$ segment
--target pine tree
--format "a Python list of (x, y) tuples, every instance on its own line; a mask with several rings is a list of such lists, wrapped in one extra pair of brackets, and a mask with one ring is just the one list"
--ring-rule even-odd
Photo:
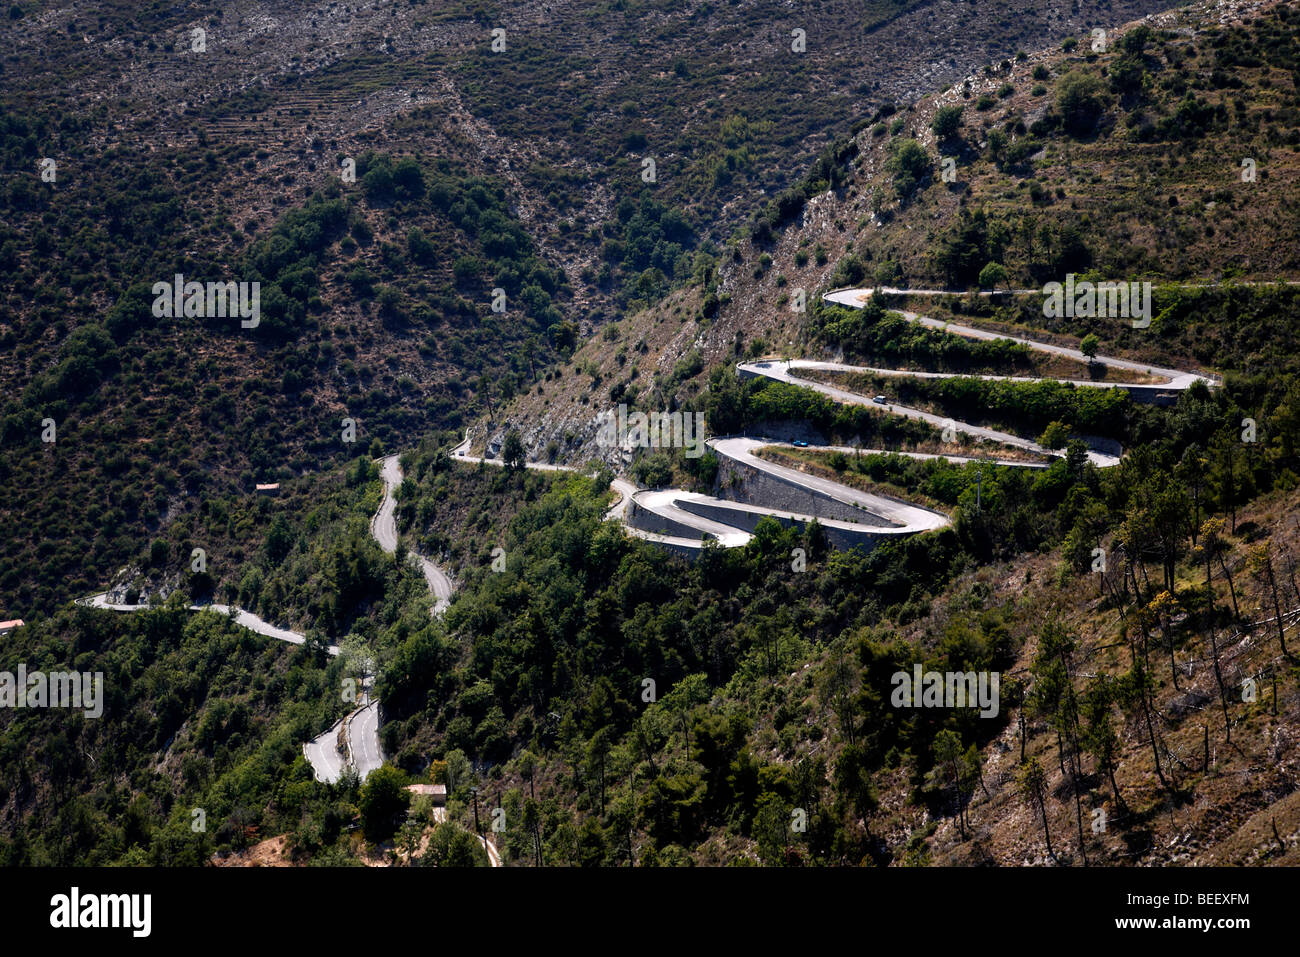
[(1038, 812), (1044, 832), (1045, 843), (1049, 857), (1055, 859), (1055, 854), (1051, 844), (1049, 825), (1045, 807), (1047, 780), (1045, 772), (1036, 758), (1031, 758), (1028, 762), (1022, 765), (1017, 775), (1017, 785), (1022, 796), (1032, 809)]

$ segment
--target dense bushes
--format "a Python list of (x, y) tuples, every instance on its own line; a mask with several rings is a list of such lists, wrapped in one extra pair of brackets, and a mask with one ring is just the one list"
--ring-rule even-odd
[[(710, 549), (692, 566), (602, 520), (606, 506), (601, 483), (570, 475), (518, 511), (505, 537), (506, 570), (470, 570), (446, 621), (467, 643), (463, 669), (446, 663), (455, 650), (433, 636), (413, 637), (399, 653), (381, 688), (386, 712), (395, 725), (393, 744), (420, 768), (423, 754), (463, 752), (491, 764), (507, 760), (523, 749), (582, 770), (576, 797), (584, 840), (574, 846), (565, 836), (572, 812), (551, 798), (538, 802), (554, 823), (542, 837), (544, 860), (594, 863), (627, 860), (621, 829), (644, 829), (653, 840), (641, 853), (642, 864), (673, 856), (725, 821), (766, 843), (767, 807), (806, 799), (828, 817), (819, 856), (858, 861), (867, 851), (849, 822), (852, 807), (829, 795), (825, 768), (796, 771), (758, 755), (753, 743), (757, 729), (739, 705), (808, 651), (810, 643), (829, 641), (848, 625), (870, 621), (884, 604), (897, 607), (936, 588), (962, 561), (955, 534), (943, 533), (862, 554), (830, 553), (816, 527), (803, 534), (764, 521), (746, 549)], [(865, 701), (851, 708), (854, 725), (873, 724), (880, 704)], [(502, 840), (532, 857), (535, 834), (507, 831)], [(789, 556), (795, 546), (807, 550), (810, 575), (791, 574)], [(1007, 650), (1004, 639), (995, 651), (961, 652), (965, 660), (994, 661)], [(691, 742), (686, 758), (660, 759), (675, 749), (683, 724)], [(633, 792), (625, 769), (643, 754), (655, 759), (643, 765)], [(729, 703), (721, 710), (707, 703), (725, 685)], [(647, 676), (659, 690), (650, 704), (641, 695)], [(841, 603), (832, 596), (851, 586), (855, 601)], [(932, 732), (927, 723), (906, 733), (923, 738)]]
[(711, 431), (715, 434), (736, 433), (756, 424), (805, 420), (829, 437), (844, 441), (855, 439), (863, 442), (908, 443), (920, 441), (930, 436), (931, 431), (927, 425), (911, 420), (872, 411), (866, 407), (841, 404), (814, 390), (762, 378), (739, 380), (732, 369), (718, 368), (711, 373), (705, 413)]
[(950, 416), (997, 422), (1034, 436), (1051, 422), (1059, 421), (1082, 433), (1123, 439), (1129, 437), (1133, 403), (1124, 389), (1079, 387), (1059, 382), (1017, 383), (985, 380), (970, 376), (944, 379), (892, 379), (900, 404), (915, 404), (915, 400), (935, 402)]
[(1013, 373), (1031, 368), (1031, 351), (1028, 346), (1005, 339), (973, 339), (925, 327), (889, 312), (874, 297), (858, 310), (817, 301), (812, 309), (811, 325), (815, 336), (832, 348), (843, 350), (848, 358), (882, 365), (887, 368), (913, 367), (936, 372), (962, 372), (992, 369)]
[[(466, 405), (479, 399), (458, 380), (468, 367), (509, 394), (577, 343), (578, 330), (557, 308), (569, 293), (562, 273), (542, 259), (510, 210), (504, 189), (444, 161), (425, 166), (413, 159), (367, 153), (358, 159), (360, 190), (328, 185), (263, 230), (252, 220), (230, 241), (198, 242), (204, 218), (184, 219), (182, 197), (206, 193), (179, 185), (217, 175), (205, 165), (192, 175), (175, 156), (159, 153), (99, 158), (137, 170), (130, 176), (80, 176), (61, 187), (57, 209), (44, 185), (0, 229), (0, 246), (17, 254), (16, 238), (34, 231), (42, 250), (14, 280), (32, 288), (30, 316), (4, 325), (0, 340), (24, 349), (24, 360), (7, 367), (13, 388), (0, 405), (0, 438), (6, 446), (5, 498), (36, 534), (19, 533), (11, 542), (11, 558), (42, 570), (23, 583), (17, 569), (0, 568), (6, 600), (17, 614), (83, 593), (138, 551), (142, 520), (156, 521), (180, 487), (213, 498), (342, 460), (351, 451), (336, 439), (344, 414), (359, 424), (364, 436), (395, 444), (431, 424), (456, 428)], [(152, 285), (180, 273), (189, 280), (261, 283), (261, 323), (252, 330), (224, 318), (171, 320), (154, 317)], [(409, 338), (412, 324), (444, 327), (436, 376), (401, 380), (374, 364), (376, 341), (365, 314), (373, 308), (385, 330)], [(99, 256), (103, 267), (86, 292), (109, 304), (100, 320), (70, 321), (90, 307), (67, 292), (66, 264), (87, 254)], [(0, 151), (26, 150), (43, 121), (0, 112)], [(505, 288), (511, 322), (488, 322), (491, 288)], [(62, 463), (40, 483), (27, 481), (51, 454)], [(62, 549), (39, 543), (64, 534), (86, 547)], [(109, 501), (113, 512), (69, 506), (70, 501)], [(57, 442), (41, 442), (46, 418), (57, 425)]]
[[(255, 635), (214, 614), (197, 615), (171, 607), (125, 616), (76, 608), (31, 623), (7, 641), (29, 661), (104, 673), (104, 715), (97, 721), (49, 709), (0, 714), (0, 776), (7, 799), (4, 811), (18, 824), (0, 844), (0, 859), (7, 865), (202, 865), (214, 851), (247, 847), (259, 832), (270, 834), (296, 829), (304, 818), (320, 817), (342, 797), (315, 783), (301, 752), (301, 742), (323, 729), (344, 707), (336, 692), (342, 665), (323, 666), (311, 651)], [(156, 759), (163, 751), (176, 756), (174, 765), (164, 771)], [(204, 810), (204, 829), (192, 829), (194, 807)]]

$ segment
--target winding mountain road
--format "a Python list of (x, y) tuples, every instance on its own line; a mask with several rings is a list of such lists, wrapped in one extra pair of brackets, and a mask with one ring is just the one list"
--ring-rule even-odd
[(304, 745), (304, 755), (313, 769), (316, 779), (323, 782), (333, 784), (340, 780), (347, 766), (338, 746), (338, 738), (345, 716), (334, 723), (328, 731)]
[[(398, 455), (394, 454), (380, 460), (381, 474), (384, 484), (384, 499), (371, 524), (372, 535), (387, 554), (395, 554), (398, 538), (395, 515), (396, 503), (395, 499), (396, 491), (403, 479)], [(440, 616), (449, 604), (454, 588), (452, 581), (443, 569), (431, 560), (417, 553), (411, 553), (411, 559), (421, 570), (435, 599), (432, 614)]]
[[(321, 735), (304, 745), (304, 753), (319, 780), (334, 783), (348, 766), (353, 767), (362, 781), (383, 764), (384, 756), (378, 733), (380, 723), (379, 702), (370, 700), (368, 690), (363, 693), (360, 706)], [(384, 488), (383, 499), (370, 524), (371, 534), (384, 552), (395, 555), (398, 542), (396, 519), (396, 492), (403, 479), (398, 454), (379, 459), (380, 473)], [(411, 551), (408, 561), (420, 568), (434, 599), (431, 614), (439, 617), (448, 606), (455, 586), (443, 569), (425, 556)], [(347, 746), (347, 755), (341, 753), (339, 739), (341, 722)]]
[[(743, 374), (761, 376), (815, 390), (844, 404), (868, 405), (905, 417), (923, 421), (940, 430), (949, 428), (982, 440), (994, 442), (1042, 455), (1057, 456), (1061, 454), (1020, 436), (955, 420), (951, 418), (894, 403), (879, 404), (864, 396), (817, 381), (797, 376), (793, 369), (815, 369), (868, 373), (882, 371), (866, 367), (851, 366), (839, 363), (799, 360), (768, 360), (759, 362), (741, 364), (737, 370)], [(1111, 467), (1119, 463), (1120, 457), (1095, 449), (1089, 449), (1088, 458), (1099, 467)], [(891, 371), (885, 374), (905, 376), (911, 373)], [(1002, 377), (1014, 381), (1044, 381), (1007, 377)], [(929, 377), (949, 377), (944, 374), (930, 373)]]
[[(306, 636), (299, 633), (270, 624), (259, 616), (242, 608), (215, 603), (193, 604), (186, 606), (190, 611), (212, 611), (227, 617), (233, 612), (235, 623), (256, 633), (292, 644), (302, 645), (306, 643)], [(107, 592), (77, 600), (76, 603), (84, 606), (120, 612), (131, 612), (161, 607), (145, 604), (114, 603), (109, 601)], [(337, 645), (330, 645), (325, 649), (329, 655), (336, 656), (340, 653)]]
[(347, 718), (348, 738), (351, 749), (352, 764), (363, 782), (372, 771), (376, 770), (383, 764), (384, 758), (378, 734), (379, 722), (379, 701), (369, 701), (368, 695), (363, 695), (362, 706)]
[[(362, 779), (382, 763), (382, 752), (378, 737), (378, 702), (366, 705), (337, 722), (328, 730), (302, 746), (304, 755), (312, 767), (318, 781), (337, 783), (348, 764), (339, 751), (338, 739), (340, 726), (347, 721), (350, 740), (355, 741), (354, 750), (365, 758), (354, 763)], [(245, 609), (214, 603), (188, 606), (191, 611), (211, 611), (224, 615), (233, 615), (237, 624), (259, 634), (297, 645), (305, 644), (306, 639), (304, 635), (271, 624)], [(150, 605), (109, 602), (107, 592), (77, 601), (84, 606), (120, 612), (132, 612), (149, 609)], [(338, 646), (331, 645), (326, 648), (329, 655), (336, 656), (341, 652)]]
[[(1005, 339), (1037, 351), (1086, 363), (1090, 361), (1107, 367), (1152, 375), (1167, 380), (1155, 387), (1168, 391), (1183, 391), (1198, 380), (1212, 387), (1219, 383), (1216, 378), (1199, 373), (1164, 368), (1137, 361), (1099, 355), (1091, 359), (1080, 350), (935, 319), (905, 310), (892, 309), (910, 322), (969, 338), (989, 341)], [(825, 301), (853, 308), (863, 308), (874, 291), (868, 288), (851, 288), (829, 292), (822, 297)], [(949, 290), (896, 289), (886, 287), (880, 291), (885, 294), (914, 295), (949, 295)], [(959, 377), (950, 374), (863, 369), (867, 371), (906, 376), (931, 377)], [(1131, 387), (1131, 384), (1099, 382), (1087, 380), (1069, 380), (1082, 387)], [(1008, 379), (1012, 381), (1043, 381), (1015, 377), (979, 376), (988, 379)], [(1013, 290), (1018, 294), (1041, 294), (1040, 290)]]
[[(758, 456), (758, 449), (790, 443), (725, 435), (706, 442), (719, 459), (755, 480), (760, 487), (755, 497), (770, 496), (780, 501), (742, 501), (671, 489), (642, 490), (622, 477), (611, 481), (619, 499), (606, 511), (605, 520), (621, 522), (630, 534), (695, 555), (709, 540), (725, 547), (742, 546), (751, 540), (753, 527), (766, 516), (794, 526), (817, 521), (833, 540), (848, 546), (941, 529), (951, 523), (948, 515), (904, 501), (858, 489)], [(927, 378), (960, 377), (954, 374), (882, 369), (824, 361), (768, 359), (738, 364), (741, 376), (760, 376), (813, 389), (841, 403), (864, 405), (1044, 456), (1062, 455), (1021, 437), (890, 403), (879, 404), (867, 397), (799, 375), (799, 369)], [(363, 779), (384, 761), (378, 734), (379, 705), (363, 692), (361, 706), (302, 748), (318, 779), (333, 782), (351, 765)], [(1061, 380), (1082, 388), (1122, 388), (1174, 394), (1200, 382), (1213, 387), (1218, 381), (1201, 373), (1161, 368), (1125, 359), (1097, 355), (1090, 361), (1164, 380), (1154, 384)], [(395, 494), (403, 479), (397, 454), (379, 460), (385, 496), (371, 523), (371, 533), (385, 553), (394, 554), (398, 543)], [(910, 322), (977, 339), (1008, 339), (1038, 351), (1085, 363), (1091, 360), (1078, 350), (933, 319), (911, 312), (895, 310)], [(305, 643), (305, 636), (273, 625), (246, 610), (213, 604), (189, 608), (233, 615), (237, 623), (257, 633), (295, 644)], [(432, 615), (442, 615), (449, 603), (455, 586), (445, 571), (429, 558), (412, 552), (434, 599)], [(1044, 469), (1045, 464), (996, 458), (899, 451), (907, 457)], [(845, 289), (826, 293), (824, 300), (860, 309), (872, 294), (872, 289)], [(504, 466), (503, 460), (472, 456), (469, 434), (451, 453), (454, 461)], [(79, 600), (81, 605), (125, 612), (150, 607), (109, 602), (106, 593)], [(1116, 466), (1121, 457), (1093, 448), (1088, 456), (1099, 468)], [(570, 466), (529, 461), (525, 467), (545, 471), (576, 471)], [(884, 455), (889, 451), (826, 446), (821, 450)], [(944, 295), (950, 291), (884, 289), (891, 294)], [(981, 379), (1026, 382), (1045, 381), (1036, 378), (984, 375)], [(501, 866), (495, 847), (485, 840), (492, 866)], [(348, 744), (346, 756), (338, 748), (341, 730)], [(337, 646), (329, 646), (331, 656), (340, 653)]]
[[(354, 767), (362, 781), (385, 760), (378, 734), (380, 721), (378, 701), (369, 701), (368, 693), (363, 693), (361, 706), (335, 723), (332, 727), (303, 746), (303, 752), (319, 781), (336, 783), (348, 766)], [(402, 480), (398, 456), (392, 455), (380, 460), (381, 477), (384, 484), (384, 498), (370, 525), (373, 537), (386, 553), (395, 554), (398, 537), (395, 518), (395, 493)], [(194, 611), (210, 610), (223, 615), (233, 615), (236, 623), (256, 633), (293, 644), (304, 644), (307, 636), (273, 625), (246, 609), (213, 603), (187, 606)], [(421, 569), (434, 600), (432, 615), (441, 615), (448, 605), (454, 588), (450, 578), (437, 564), (424, 556), (412, 552), (411, 559)], [(77, 601), (84, 606), (122, 612), (132, 612), (147, 609), (149, 605), (110, 602), (106, 592)], [(349, 753), (347, 757), (340, 751), (339, 734), (341, 725), (345, 727)], [(331, 656), (337, 656), (341, 650), (335, 644), (326, 649)]]
[[(757, 521), (766, 515), (795, 526), (816, 520), (841, 544), (872, 544), (893, 537), (935, 530), (950, 524), (949, 516), (898, 499), (870, 493), (757, 456), (758, 448), (790, 443), (731, 436), (711, 438), (707, 444), (719, 458), (768, 484), (750, 496), (759, 501), (739, 501), (672, 489), (640, 490), (622, 478), (612, 483), (620, 498), (605, 515), (608, 520), (620, 520), (631, 534), (691, 553), (712, 541), (729, 548), (746, 544)], [(745, 377), (760, 376), (812, 389), (841, 403), (867, 406), (1047, 458), (1065, 455), (1023, 437), (894, 403), (882, 402), (798, 374), (801, 369), (924, 378), (959, 378), (957, 374), (874, 368), (827, 361), (770, 359), (738, 364), (738, 372)], [(1177, 370), (1109, 356), (1088, 357), (1079, 350), (934, 319), (913, 312), (897, 310), (907, 321), (980, 340), (1007, 339), (1036, 351), (1076, 361), (1139, 373), (1149, 380), (1140, 383), (987, 375), (977, 376), (984, 380), (1020, 382), (1062, 381), (1079, 388), (1120, 388), (1149, 401), (1165, 401), (1198, 382), (1214, 387), (1218, 380), (1202, 373)], [(976, 460), (1009, 467), (1046, 468), (1044, 463), (992, 457), (903, 452), (910, 457), (967, 463)], [(831, 291), (824, 296), (825, 301), (861, 309), (873, 290), (858, 288)], [(1121, 455), (1095, 442), (1087, 455), (1098, 468), (1118, 466)], [(456, 460), (503, 465), (501, 460), (471, 456), (469, 436), (451, 452)], [(883, 292), (912, 295), (948, 295), (950, 290), (887, 289)], [(822, 450), (885, 455), (888, 451), (826, 446)], [(560, 470), (568, 467), (542, 463), (525, 463), (528, 468)]]

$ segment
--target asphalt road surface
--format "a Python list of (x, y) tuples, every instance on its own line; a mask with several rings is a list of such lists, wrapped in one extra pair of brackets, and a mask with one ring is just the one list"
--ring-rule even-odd
[(348, 720), (348, 736), (352, 751), (353, 765), (363, 782), (369, 774), (380, 767), (384, 760), (378, 736), (379, 720), (379, 702), (369, 702), (352, 714)]
[[(395, 553), (398, 539), (395, 516), (395, 493), (403, 478), (400, 467), (398, 455), (390, 455), (380, 460), (381, 474), (384, 484), (384, 498), (379, 509), (371, 523), (372, 534), (382, 549), (389, 554)], [(435, 600), (433, 615), (441, 615), (449, 604), (453, 590), (453, 584), (444, 570), (430, 559), (417, 553), (412, 553), (412, 560), (417, 563)]]
[(343, 718), (339, 720), (326, 732), (304, 745), (304, 755), (313, 768), (317, 780), (327, 783), (338, 783), (346, 767), (344, 759), (337, 746), (338, 735)]
[[(306, 637), (299, 633), (273, 625), (255, 614), (241, 608), (215, 603), (201, 605), (190, 605), (186, 607), (192, 611), (211, 611), (223, 615), (229, 615), (233, 610), (236, 623), (256, 633), (290, 643), (300, 645), (306, 643)], [(131, 612), (162, 606), (154, 606), (143, 604), (110, 603), (106, 592), (77, 601), (85, 606), (121, 612)], [(337, 656), (340, 648), (331, 644), (326, 651), (332, 656)]]

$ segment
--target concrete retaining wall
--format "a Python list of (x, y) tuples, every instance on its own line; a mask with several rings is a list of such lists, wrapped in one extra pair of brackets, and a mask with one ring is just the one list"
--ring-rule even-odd
[(699, 530), (641, 507), (634, 499), (629, 505), (626, 514), (626, 522), (633, 527), (660, 534), (704, 541), (705, 536)]
[(673, 542), (655, 541), (655, 545), (687, 559), (693, 561), (699, 557), (701, 549), (678, 544)]
[[(677, 503), (679, 507), (694, 514), (753, 532), (760, 520), (769, 516), (714, 503), (683, 500)], [(847, 549), (858, 547), (868, 551), (884, 540), (898, 537), (873, 530), (873, 526), (863, 525), (861, 529), (852, 530), (823, 526), (828, 542), (836, 548)], [(794, 527), (801, 530), (809, 523), (796, 519), (775, 515), (770, 517), (787, 527)]]
[(806, 488), (725, 456), (718, 454), (719, 467), (714, 497), (777, 510), (860, 523), (866, 525), (889, 527), (889, 523), (867, 511), (839, 501), (825, 494)]

